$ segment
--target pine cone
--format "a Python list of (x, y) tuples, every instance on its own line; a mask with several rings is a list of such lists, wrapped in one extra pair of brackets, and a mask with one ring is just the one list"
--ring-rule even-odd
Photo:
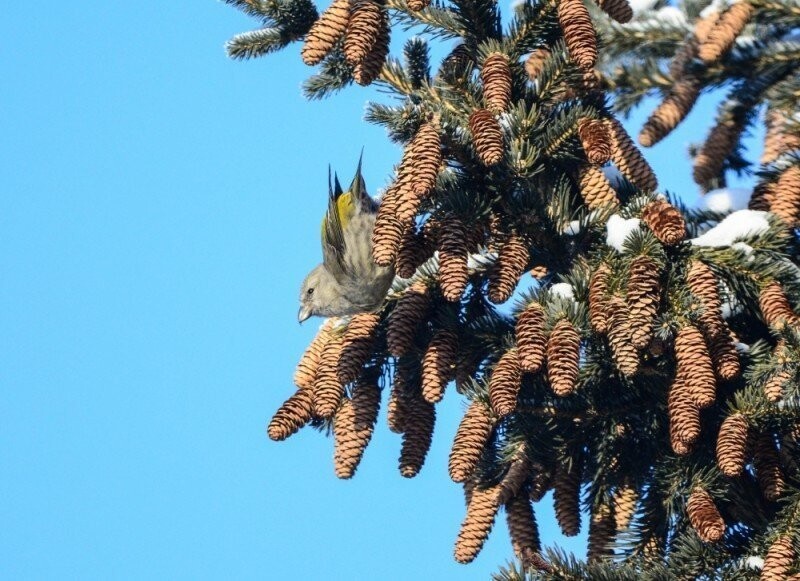
[(737, 37), (742, 31), (754, 12), (754, 8), (748, 1), (744, 0), (731, 5), (723, 14), (709, 33), (707, 39), (700, 45), (698, 54), (701, 60), (708, 64), (717, 60), (731, 49)]
[(409, 406), (408, 403), (411, 397), (407, 390), (407, 385), (406, 372), (403, 366), (397, 365), (393, 379), (393, 382), (387, 407), (387, 424), (392, 432), (400, 434), (404, 432), (405, 428), (405, 420)]
[(611, 185), (603, 172), (600, 168), (594, 165), (584, 164), (578, 170), (578, 179), (581, 195), (588, 208), (593, 209), (619, 205), (619, 201), (616, 191)]
[(473, 472), (479, 460), (485, 446), (491, 434), (494, 424), (492, 417), (484, 404), (474, 400), (468, 408), (458, 427), (449, 457), (449, 472), (451, 479), (455, 482), (465, 482)]
[(488, 109), (495, 114), (499, 114), (507, 110), (511, 100), (512, 80), (508, 57), (504, 53), (494, 52), (485, 58), (480, 74), (483, 85), (484, 100)]
[(406, 3), (410, 11), (416, 12), (420, 11), (426, 8), (430, 5), (431, 0), (410, 0)]
[(355, 66), (353, 73), (353, 77), (356, 83), (362, 86), (366, 86), (372, 83), (380, 74), (389, 51), (390, 37), (390, 29), (388, 15), (384, 9), (382, 12), (382, 21), (378, 36), (371, 50), (364, 59)]
[(589, 287), (589, 317), (591, 325), (597, 333), (606, 333), (609, 328), (609, 322), (606, 296), (608, 292), (609, 281), (611, 273), (611, 268), (605, 263), (600, 263), (591, 277)]
[(788, 536), (780, 536), (770, 546), (765, 558), (764, 563), (760, 577), (761, 581), (783, 581), (787, 579), (789, 570), (795, 562), (797, 557), (791, 538)]
[(658, 183), (653, 171), (631, 139), (624, 127), (614, 118), (607, 118), (606, 123), (610, 133), (612, 142), (612, 152), (611, 159), (624, 176), (639, 188), (645, 191), (653, 191), (657, 189)]
[(632, 335), (633, 331), (627, 305), (621, 297), (613, 296), (606, 303), (606, 319), (608, 323), (608, 341), (611, 348), (614, 361), (619, 371), (626, 377), (632, 377), (639, 369), (639, 357), (632, 341)]
[(519, 494), (512, 497), (505, 505), (507, 522), (514, 552), (520, 560), (524, 559), (526, 550), (537, 552), (542, 548), (537, 523), (529, 499), (526, 494)]
[(275, 441), (280, 441), (284, 440), (295, 433), (312, 419), (312, 390), (307, 388), (301, 388), (284, 402), (275, 413), (268, 426), (267, 431), (269, 438)]
[(440, 329), (433, 336), (424, 355), (422, 365), (422, 396), (428, 403), (437, 403), (442, 399), (445, 387), (454, 374), (458, 349), (458, 336), (454, 331), (447, 329)]
[(716, 375), (722, 380), (730, 380), (739, 376), (741, 371), (738, 352), (734, 343), (730, 335), (727, 331), (723, 331), (714, 337), (711, 341), (709, 347), (711, 357), (713, 362)]
[(695, 157), (693, 163), (693, 179), (699, 185), (705, 188), (710, 188), (712, 182), (722, 174), (724, 162), (734, 149), (744, 128), (743, 121), (727, 116), (716, 124), (711, 130), (706, 140)]
[(320, 328), (318, 332), (302, 356), (299, 362), (294, 375), (294, 383), (298, 388), (305, 389), (312, 389), (314, 385), (319, 365), (320, 358), (324, 348), (330, 336), (330, 332), (333, 325), (332, 320), (328, 319)]
[(631, 342), (636, 349), (643, 349), (648, 345), (652, 338), (654, 326), (654, 321), (660, 301), (660, 270), (656, 262), (647, 255), (637, 256), (631, 263), (627, 288), (627, 304), (629, 308), (629, 323), (631, 327)]
[(521, 236), (511, 235), (501, 247), (496, 260), (489, 274), (488, 297), (491, 302), (498, 304), (506, 302), (514, 292), (518, 282), (524, 271), (530, 258), (527, 244)]
[(528, 480), (532, 470), (532, 465), (527, 455), (525, 446), (523, 445), (518, 450), (509, 463), (508, 469), (498, 484), (499, 488), (499, 495), (498, 499), (501, 504), (505, 504), (520, 493), (526, 481)]
[[(686, 384), (682, 379), (676, 378), (669, 390), (668, 399), (668, 410), (670, 425), (670, 432), (672, 439), (677, 438), (684, 444), (690, 446), (696, 442), (700, 434), (701, 429), (699, 409), (693, 400), (687, 389)], [(680, 446), (673, 441), (673, 450), (677, 453)]]
[(770, 109), (767, 113), (765, 119), (766, 131), (764, 143), (764, 150), (760, 161), (763, 164), (769, 164), (775, 161), (783, 154), (796, 149), (800, 148), (800, 136), (787, 132), (787, 119), (784, 113), (776, 109)]
[(543, 466), (539, 465), (534, 472), (531, 481), (529, 496), (532, 502), (539, 502), (552, 487), (554, 478), (552, 471)]
[(675, 340), (675, 351), (678, 364), (678, 374), (686, 384), (686, 388), (691, 399), (699, 408), (703, 409), (713, 404), (715, 400), (715, 380), (713, 368), (708, 350), (702, 335), (698, 329), (691, 325), (686, 325), (679, 332)]
[(431, 444), (436, 414), (434, 406), (418, 396), (409, 398), (403, 424), (404, 429), (399, 464), (399, 469), (402, 476), (409, 478), (416, 476), (423, 464)]
[(345, 398), (335, 415), (333, 427), (334, 437), (334, 462), (336, 477), (348, 479), (353, 476), (360, 462), (364, 452), (372, 436), (380, 405), (380, 390), (375, 382), (361, 382), (355, 387), (352, 399)]
[(334, 0), (328, 8), (312, 26), (307, 34), (301, 53), (302, 60), (306, 64), (312, 66), (317, 64), (323, 60), (346, 30), (350, 14), (350, 0)]
[(547, 338), (544, 332), (544, 326), (546, 321), (544, 310), (538, 302), (531, 302), (525, 310), (519, 315), (515, 329), (516, 341), (521, 369), (525, 372), (536, 373), (541, 367), (544, 361), (546, 349)]
[(541, 73), (547, 60), (551, 55), (550, 51), (545, 48), (538, 48), (531, 52), (526, 59), (524, 66), (526, 72), (531, 81), (535, 81)]
[(455, 546), (455, 560), (460, 563), (468, 563), (475, 559), (482, 548), (494, 524), (495, 518), (499, 508), (498, 498), (498, 491), (496, 487), (485, 488), (472, 491), (467, 510), (466, 516), (461, 526)]
[(685, 236), (685, 223), (680, 211), (665, 200), (656, 199), (646, 205), (642, 214), (642, 219), (658, 239), (665, 245), (674, 245), (683, 240)]
[(497, 415), (502, 417), (511, 413), (516, 409), (518, 394), (521, 386), (522, 374), (517, 349), (511, 349), (502, 355), (495, 366), (489, 381), (489, 397), (492, 408)]
[(558, 19), (564, 35), (570, 58), (582, 69), (586, 71), (593, 69), (597, 59), (597, 45), (595, 33), (589, 13), (585, 5), (579, 0), (559, 0), (557, 8)]
[(627, 23), (633, 18), (633, 11), (627, 0), (597, 0), (599, 7), (615, 20), (621, 23)]
[(410, 158), (411, 182), (413, 190), (422, 196), (428, 196), (435, 187), (437, 178), (442, 162), (441, 141), (438, 124), (433, 122), (427, 122), (420, 127), (409, 146)]
[(781, 369), (772, 374), (766, 381), (764, 385), (764, 392), (767, 400), (774, 403), (780, 401), (782, 398), (785, 385), (792, 379), (792, 375), (789, 371)]
[(405, 225), (405, 231), (414, 229), (414, 221), (422, 202), (422, 197), (419, 192), (414, 189), (412, 182), (413, 162), (409, 161), (411, 157), (407, 149), (406, 154), (398, 170), (395, 182), (388, 188), (383, 197), (381, 207), (385, 204), (392, 209), (393, 218), (401, 224)]
[(424, 240), (422, 235), (412, 228), (408, 228), (404, 233), (401, 239), (397, 253), (395, 265), (395, 270), (398, 276), (402, 278), (411, 278), (419, 267), (426, 262), (429, 257), (426, 251)]
[(765, 197), (768, 210), (776, 215), (789, 227), (796, 228), (800, 223), (800, 167), (795, 165), (783, 171), (775, 183), (765, 191)]
[(562, 532), (566, 536), (576, 536), (580, 530), (580, 470), (575, 464), (569, 472), (563, 464), (557, 465), (555, 478), (553, 483), (554, 493), (554, 508), (557, 520)]
[(397, 254), (403, 235), (408, 228), (394, 216), (398, 205), (398, 200), (383, 199), (379, 208), (372, 234), (372, 253), (375, 263), (380, 266), (386, 267), (392, 264)]
[(721, 302), (717, 278), (709, 267), (704, 263), (698, 260), (692, 260), (687, 274), (687, 283), (691, 292), (702, 301), (703, 311), (699, 319), (700, 324), (707, 337), (715, 337), (723, 333), (727, 334), (727, 329), (721, 315)]
[(636, 511), (638, 498), (638, 492), (636, 488), (628, 484), (624, 484), (617, 488), (613, 496), (614, 508), (614, 514), (617, 532), (622, 532), (628, 528)]
[(687, 511), (690, 522), (693, 527), (702, 541), (707, 542), (717, 542), (723, 537), (725, 530), (725, 524), (711, 496), (706, 491), (701, 488), (697, 487), (692, 492), (687, 503)]
[(426, 316), (431, 303), (427, 287), (424, 282), (419, 281), (408, 287), (398, 301), (388, 318), (387, 327), (387, 346), (390, 353), (396, 357), (402, 356), (412, 348), (417, 328)]
[(559, 396), (565, 396), (573, 393), (576, 387), (579, 372), (580, 336), (574, 326), (568, 319), (564, 318), (559, 321), (552, 330), (547, 343), (547, 375), (552, 391)]
[(380, 33), (383, 17), (381, 7), (371, 0), (359, 0), (353, 4), (344, 42), (344, 52), (346, 61), (353, 67), (365, 59), (374, 47)]
[(473, 140), (474, 147), (479, 158), (482, 163), (487, 166), (497, 165), (503, 158), (504, 150), (503, 135), (499, 124), (490, 111), (483, 109), (477, 109), (469, 116), (469, 125)]
[(773, 281), (761, 290), (759, 297), (760, 308), (765, 321), (770, 327), (777, 329), (781, 329), (787, 324), (792, 325), (797, 321), (797, 317), (794, 312), (779, 282)]
[(678, 456), (685, 456), (691, 453), (694, 448), (694, 444), (687, 444), (677, 436), (675, 423), (671, 422), (669, 426), (669, 435), (671, 447), (674, 453)]
[(772, 435), (768, 433), (760, 433), (756, 440), (753, 451), (753, 461), (758, 482), (765, 499), (772, 501), (777, 500), (784, 491), (786, 487), (785, 479), (780, 467), (780, 458)]
[(371, 356), (376, 334), (380, 321), (380, 315), (373, 313), (358, 313), (352, 317), (342, 338), (342, 348), (337, 370), (339, 381), (344, 385), (356, 380), (360, 374), (363, 366)]
[(729, 477), (738, 477), (742, 472), (745, 466), (749, 426), (745, 416), (739, 413), (734, 413), (725, 418), (720, 428), (716, 446), (716, 453), (717, 463), (722, 473)]
[(701, 84), (695, 77), (687, 77), (679, 80), (673, 85), (664, 99), (648, 118), (639, 135), (639, 143), (646, 147), (651, 147), (663, 139), (686, 117), (693, 107), (700, 93)]
[(342, 337), (331, 336), (322, 353), (317, 376), (313, 391), (313, 403), (314, 415), (323, 418), (332, 418), (344, 394), (344, 386), (339, 379), (338, 364), (342, 351)]
[[(589, 162), (595, 165), (601, 165), (609, 161), (612, 151), (612, 142), (610, 133), (606, 124), (601, 120), (593, 119), (585, 117), (578, 120), (578, 134), (584, 151)], [(612, 1), (626, 2), (626, 0), (612, 0)]]
[(613, 554), (613, 544), (617, 526), (616, 528), (615, 516), (610, 506), (606, 504), (602, 504), (592, 510), (589, 528), (587, 560), (593, 562), (607, 558)]
[(458, 302), (467, 286), (468, 280), (468, 251), (466, 243), (466, 229), (463, 224), (458, 218), (452, 216), (445, 220), (441, 227), (439, 243), (439, 281), (443, 297), (450, 302)]

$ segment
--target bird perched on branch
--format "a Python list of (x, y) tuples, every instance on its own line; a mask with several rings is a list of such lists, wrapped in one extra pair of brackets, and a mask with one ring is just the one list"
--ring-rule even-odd
[(373, 311), (381, 305), (394, 277), (393, 268), (377, 266), (372, 257), (372, 234), (377, 212), (377, 203), (368, 195), (362, 174), (360, 157), (355, 176), (347, 191), (343, 191), (336, 175), (332, 187), (329, 173), (329, 199), (328, 208), (322, 224), (322, 240), (323, 262), (312, 270), (304, 280), (301, 289), (298, 319), (301, 323), (312, 316), (331, 317)]

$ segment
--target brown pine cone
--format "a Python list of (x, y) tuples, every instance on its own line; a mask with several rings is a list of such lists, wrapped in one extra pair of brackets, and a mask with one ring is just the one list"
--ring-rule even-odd
[(665, 200), (660, 199), (656, 199), (646, 205), (643, 210), (642, 215), (642, 219), (658, 239), (665, 245), (674, 245), (681, 241), (685, 238), (685, 223), (680, 211)]
[(797, 317), (794, 312), (779, 282), (773, 281), (761, 290), (759, 297), (760, 308), (765, 321), (769, 326), (778, 329), (782, 329), (787, 324), (791, 325), (797, 321)]
[(701, 84), (695, 77), (687, 77), (678, 80), (672, 87), (664, 99), (653, 112), (644, 125), (639, 136), (639, 143), (645, 147), (651, 147), (663, 139), (686, 117), (693, 107), (700, 93)]
[(578, 179), (581, 195), (588, 208), (595, 209), (610, 206), (615, 206), (619, 204), (619, 200), (616, 192), (609, 182), (604, 173), (600, 168), (594, 165), (584, 164), (578, 168)]
[(679, 438), (675, 432), (676, 428), (675, 424), (672, 421), (669, 426), (669, 435), (671, 447), (674, 453), (679, 456), (685, 456), (691, 453), (695, 447), (694, 444), (688, 444)]
[(638, 490), (633, 486), (628, 484), (624, 484), (617, 488), (613, 496), (614, 508), (614, 515), (618, 533), (626, 530), (629, 526), (636, 511), (638, 499)]
[(417, 329), (427, 314), (431, 303), (428, 289), (424, 282), (418, 281), (407, 288), (396, 304), (387, 321), (387, 346), (390, 353), (396, 357), (406, 354), (412, 347)]
[(389, 428), (392, 432), (400, 434), (404, 432), (405, 428), (405, 420), (409, 406), (408, 404), (410, 397), (407, 388), (407, 376), (405, 368), (400, 365), (396, 367), (389, 399), (387, 407), (387, 423)]
[(429, 257), (425, 247), (425, 242), (421, 233), (412, 228), (408, 228), (404, 233), (401, 239), (397, 253), (395, 265), (395, 270), (398, 276), (402, 278), (411, 278), (419, 267), (426, 262)]
[(439, 329), (434, 335), (429, 344), (423, 357), (422, 366), (422, 396), (428, 403), (437, 403), (442, 399), (446, 385), (454, 375), (455, 368), (458, 351), (458, 335), (450, 329)]
[(471, 493), (466, 515), (459, 532), (455, 547), (455, 560), (460, 563), (468, 563), (475, 559), (482, 548), (494, 524), (495, 518), (499, 508), (497, 487), (491, 487), (484, 489), (475, 488)]
[(576, 536), (580, 530), (580, 468), (574, 464), (569, 472), (565, 465), (558, 464), (553, 484), (554, 492), (554, 508), (557, 520), (562, 532), (566, 536)]
[(782, 398), (785, 385), (792, 379), (792, 375), (789, 371), (781, 369), (772, 374), (767, 380), (764, 385), (764, 393), (768, 401), (773, 402), (779, 402)]
[[(692, 399), (683, 380), (676, 378), (669, 390), (668, 399), (668, 412), (670, 424), (670, 434), (672, 439), (677, 438), (684, 444), (690, 446), (696, 442), (700, 434), (701, 429), (699, 409)], [(673, 450), (677, 453), (681, 446), (673, 441)]]
[(525, 70), (530, 80), (535, 81), (541, 73), (547, 60), (551, 55), (550, 51), (545, 48), (538, 48), (529, 54), (524, 65)]
[[(418, 130), (409, 146), (410, 158), (411, 185), (414, 191), (421, 196), (427, 196), (435, 188), (437, 176), (442, 164), (441, 141), (438, 124), (433, 122), (426, 122)], [(404, 158), (404, 164), (408, 162)]]
[(399, 469), (402, 476), (409, 478), (416, 476), (423, 464), (431, 444), (436, 414), (434, 405), (427, 402), (417, 395), (409, 398), (403, 424), (404, 429), (399, 464)]
[(380, 74), (389, 51), (390, 39), (390, 29), (388, 15), (384, 9), (382, 12), (382, 21), (378, 36), (371, 50), (362, 61), (355, 66), (353, 73), (353, 77), (356, 83), (362, 86), (366, 86), (372, 83)]
[(511, 349), (502, 355), (495, 366), (489, 381), (489, 397), (492, 408), (497, 415), (502, 417), (511, 413), (516, 409), (518, 394), (521, 386), (522, 374), (517, 349)]
[(711, 188), (711, 183), (722, 174), (725, 160), (734, 149), (744, 129), (744, 122), (727, 115), (714, 126), (695, 157), (693, 161), (693, 179), (699, 185), (705, 188)]
[(312, 66), (317, 64), (323, 60), (346, 30), (350, 14), (350, 0), (334, 0), (328, 8), (312, 26), (307, 34), (301, 53), (302, 60), (306, 64)]
[(786, 580), (790, 569), (795, 562), (797, 557), (791, 538), (788, 536), (780, 536), (770, 546), (765, 557), (762, 571), (760, 577), (761, 581), (782, 581)]
[(711, 339), (709, 347), (711, 357), (713, 362), (716, 375), (722, 380), (732, 380), (740, 375), (741, 369), (738, 352), (734, 343), (730, 335), (727, 331), (723, 331)]
[(507, 110), (511, 100), (512, 80), (508, 57), (504, 53), (494, 52), (485, 58), (480, 74), (483, 85), (484, 100), (488, 109), (495, 114), (499, 114)]
[(759, 435), (755, 442), (753, 452), (753, 461), (758, 482), (765, 499), (772, 501), (777, 500), (784, 491), (786, 487), (785, 479), (780, 467), (780, 458), (772, 434), (764, 432)]
[(439, 238), (439, 282), (443, 297), (450, 302), (458, 302), (467, 286), (468, 280), (468, 250), (466, 242), (466, 228), (459, 218), (451, 216), (442, 223)]
[(698, 54), (701, 60), (708, 64), (717, 60), (731, 49), (737, 37), (741, 32), (755, 11), (753, 6), (748, 1), (744, 0), (731, 5), (722, 15), (710, 31), (706, 40), (700, 45)]
[(621, 23), (627, 23), (633, 18), (633, 11), (627, 0), (597, 0), (599, 7), (615, 20)]
[(514, 551), (519, 559), (523, 560), (527, 550), (537, 552), (542, 548), (537, 523), (528, 496), (524, 494), (519, 494), (514, 496), (505, 504), (507, 523)]
[(547, 343), (547, 373), (548, 381), (554, 393), (559, 396), (565, 396), (573, 393), (576, 388), (579, 371), (580, 341), (580, 335), (574, 326), (568, 319), (564, 318), (559, 321), (552, 330)]
[(430, 5), (431, 0), (408, 0), (407, 5), (410, 10), (416, 12), (420, 11), (426, 8)]
[(532, 464), (527, 455), (525, 446), (521, 446), (509, 463), (508, 469), (498, 484), (499, 488), (499, 503), (504, 504), (508, 502), (522, 490), (524, 484), (529, 478), (532, 471)]
[[(611, 135), (605, 123), (601, 120), (586, 117), (579, 120), (577, 125), (579, 138), (588, 161), (592, 164), (597, 165), (601, 165), (607, 162), (611, 158), (612, 146)], [(627, 0), (617, 0), (623, 2)]]
[(532, 502), (539, 502), (552, 487), (553, 485), (554, 476), (552, 471), (541, 465), (535, 467), (535, 470), (531, 480), (529, 495)]
[(419, 192), (415, 190), (412, 184), (412, 176), (413, 168), (410, 163), (406, 164), (406, 157), (400, 167), (396, 180), (389, 188), (384, 195), (384, 199), (393, 209), (393, 217), (401, 224), (406, 225), (406, 230), (410, 230), (414, 228), (414, 220), (419, 211), (420, 206), (422, 202), (422, 197)]
[(652, 339), (655, 319), (660, 301), (660, 270), (658, 265), (650, 256), (643, 255), (637, 257), (631, 262), (627, 287), (627, 303), (629, 310), (628, 318), (631, 326), (631, 342), (636, 349), (644, 349)]
[(609, 322), (606, 296), (608, 292), (609, 281), (611, 274), (611, 269), (605, 262), (600, 264), (592, 275), (589, 284), (589, 317), (591, 325), (597, 333), (606, 333), (609, 328)]
[(716, 453), (717, 463), (722, 473), (729, 477), (735, 477), (741, 474), (745, 465), (749, 426), (746, 417), (740, 413), (734, 413), (725, 418), (720, 428), (716, 446)]
[(692, 401), (701, 409), (708, 407), (714, 403), (716, 395), (716, 389), (715, 378), (712, 364), (708, 350), (702, 335), (698, 329), (689, 323), (680, 330), (675, 340), (675, 352), (678, 365), (677, 375), (686, 383), (687, 391)]
[(557, 10), (558, 19), (563, 32), (570, 58), (582, 69), (586, 71), (593, 69), (597, 59), (597, 45), (595, 33), (589, 13), (585, 5), (579, 0), (559, 0)]
[(633, 331), (626, 302), (620, 297), (614, 296), (606, 301), (606, 318), (608, 326), (608, 341), (611, 348), (614, 361), (619, 371), (626, 377), (632, 377), (639, 369), (639, 357), (632, 340)]
[(353, 66), (361, 62), (374, 47), (380, 33), (383, 17), (381, 7), (371, 0), (360, 0), (353, 3), (344, 41), (344, 52), (346, 61)]
[(699, 319), (700, 325), (707, 337), (715, 337), (723, 333), (727, 334), (727, 329), (721, 315), (721, 301), (717, 279), (713, 272), (706, 264), (699, 260), (691, 260), (686, 279), (690, 292), (701, 300), (703, 311)]
[(687, 503), (687, 511), (690, 522), (693, 527), (702, 541), (707, 542), (717, 542), (723, 537), (725, 530), (725, 524), (711, 496), (704, 489), (697, 487), (692, 492)]
[(590, 562), (595, 562), (613, 555), (613, 544), (617, 528), (615, 520), (615, 516), (610, 506), (606, 504), (602, 504), (593, 508), (590, 521), (588, 537), (588, 545), (587, 560)]
[(356, 380), (360, 374), (363, 366), (371, 356), (376, 334), (380, 321), (380, 315), (375, 313), (358, 313), (352, 317), (342, 338), (342, 348), (337, 370), (339, 381), (344, 385)]
[(503, 159), (504, 150), (503, 135), (499, 124), (491, 112), (485, 109), (477, 109), (469, 116), (469, 125), (475, 149), (480, 160), (484, 165), (489, 166), (495, 165)]
[(399, 198), (390, 196), (381, 201), (372, 234), (372, 251), (373, 259), (377, 265), (386, 267), (392, 264), (397, 254), (403, 236), (408, 227), (396, 218), (395, 213), (398, 208)]
[(506, 302), (513, 293), (521, 276), (524, 272), (530, 258), (527, 244), (522, 236), (512, 235), (501, 246), (496, 260), (489, 274), (488, 297), (491, 302), (498, 304)]
[(612, 152), (611, 159), (623, 175), (641, 190), (648, 191), (653, 191), (657, 189), (658, 183), (652, 169), (646, 161), (620, 122), (614, 118), (607, 118), (606, 123), (610, 133), (612, 142)]
[(344, 386), (339, 379), (338, 364), (342, 350), (342, 336), (332, 336), (326, 345), (321, 355), (319, 369), (313, 391), (313, 405), (314, 415), (323, 418), (332, 418), (344, 395)]
[(515, 328), (516, 341), (521, 368), (524, 372), (535, 373), (540, 369), (544, 361), (546, 351), (547, 337), (543, 330), (546, 321), (544, 310), (538, 302), (531, 302), (519, 316)]
[(465, 482), (471, 475), (480, 458), (485, 445), (489, 438), (493, 429), (494, 421), (489, 411), (483, 403), (474, 400), (468, 408), (458, 427), (449, 457), (449, 472), (451, 479), (455, 482)]
[(800, 222), (800, 166), (794, 165), (783, 171), (775, 183), (766, 193), (766, 199), (769, 211), (775, 214), (787, 225), (793, 228), (797, 227)]
[(784, 113), (776, 109), (770, 109), (767, 113), (765, 119), (766, 131), (764, 143), (764, 149), (760, 162), (764, 164), (772, 163), (785, 153), (800, 148), (800, 137), (796, 134), (790, 133), (787, 129), (787, 118)]
[(294, 375), (294, 383), (298, 388), (305, 389), (309, 389), (313, 388), (315, 382), (320, 359), (323, 349), (329, 338), (331, 329), (333, 325), (332, 319), (327, 319), (318, 332), (302, 356), (299, 362)]
[(312, 419), (312, 390), (307, 388), (301, 388), (284, 402), (275, 413), (268, 426), (267, 431), (269, 438), (275, 441), (280, 441), (284, 440), (295, 433)]
[(380, 390), (375, 382), (360, 382), (355, 388), (352, 399), (345, 398), (336, 413), (333, 426), (334, 438), (334, 462), (336, 477), (348, 479), (353, 476), (360, 462), (364, 452), (372, 436), (380, 405)]

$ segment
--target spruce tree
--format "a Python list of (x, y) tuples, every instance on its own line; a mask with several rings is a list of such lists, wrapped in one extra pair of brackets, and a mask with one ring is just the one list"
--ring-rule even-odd
[[(402, 434), (399, 471), (413, 478), (423, 466), (434, 432), (437, 403), (444, 397), (463, 398), (466, 409), (450, 452), (450, 478), (463, 485), (467, 511), (455, 544), (455, 559), (467, 563), (477, 555), (503, 509), (519, 564), (501, 570), (496, 578), (597, 579), (784, 579), (800, 574), (799, 408), (800, 335), (797, 227), (800, 223), (800, 128), (797, 115), (800, 7), (794, 0), (742, 0), (734, 4), (690, 0), (635, 17), (627, 0), (525, 0), (504, 17), (493, 0), (335, 0), (320, 15), (310, 0), (225, 0), (263, 22), (260, 29), (233, 37), (227, 48), (234, 59), (259, 56), (300, 41), (302, 61), (318, 68), (303, 86), (308, 98), (323, 98), (352, 84), (378, 84), (396, 99), (368, 105), (366, 120), (383, 126), (404, 151), (382, 200), (373, 239), (375, 262), (395, 266), (399, 275), (380, 313), (327, 321), (302, 358), (294, 378), (297, 389), (276, 413), (267, 432), (273, 440), (285, 439), (306, 424), (331, 430), (337, 476), (351, 478), (371, 437), (381, 399), (388, 408), (389, 429)], [(725, 213), (687, 209), (661, 191), (645, 156), (617, 118), (654, 94), (661, 99), (637, 137), (644, 148), (659, 142), (682, 121), (698, 99), (713, 91), (725, 93), (714, 125), (693, 154), (692, 176), (704, 191), (724, 186), (728, 172), (752, 172), (756, 162), (745, 157), (741, 138), (758, 122), (766, 125), (766, 137), (749, 209)], [(588, 527), (589, 549), (586, 558), (543, 548), (532, 506), (552, 489), (558, 525), (567, 536)], [(420, 33), (405, 42), (401, 55), (389, 55), (389, 34), (411, 29)], [(429, 42), (453, 45), (445, 58), (432, 60)]]

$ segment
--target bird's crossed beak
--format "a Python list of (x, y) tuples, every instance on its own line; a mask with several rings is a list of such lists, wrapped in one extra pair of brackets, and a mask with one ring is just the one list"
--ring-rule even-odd
[(306, 320), (312, 316), (310, 307), (303, 305), (302, 304), (298, 312), (298, 322), (301, 324)]

